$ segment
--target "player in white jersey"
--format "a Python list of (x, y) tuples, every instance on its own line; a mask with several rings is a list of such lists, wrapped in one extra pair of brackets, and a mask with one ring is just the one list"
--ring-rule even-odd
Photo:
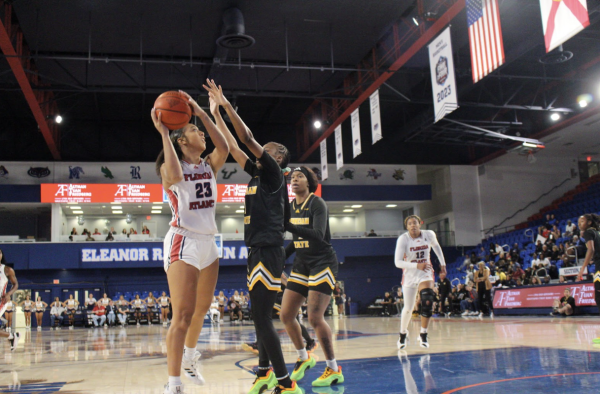
[[(204, 380), (198, 372), (196, 345), (202, 328), (204, 317), (210, 306), (218, 275), (218, 252), (214, 237), (217, 232), (215, 213), (217, 197), (216, 175), (224, 164), (229, 153), (229, 147), (223, 135), (210, 118), (189, 95), (181, 92), (187, 96), (194, 115), (199, 119), (208, 133), (216, 149), (204, 158), (200, 157), (206, 150), (205, 133), (192, 123), (171, 132), (161, 123), (161, 115), (152, 109), (152, 119), (162, 138), (163, 149), (156, 162), (157, 171), (168, 197), (173, 216), (164, 243), (164, 266), (167, 276), (173, 312), (171, 323), (167, 336), (167, 358), (169, 381), (164, 393), (180, 393), (183, 389), (180, 376), (182, 366), (186, 375), (196, 384), (203, 384)], [(211, 101), (210, 106), (212, 114), (218, 113), (218, 106)]]
[(409, 215), (404, 222), (405, 227), (408, 231), (398, 238), (395, 254), (395, 263), (397, 267), (403, 269), (402, 288), (404, 296), (404, 305), (401, 316), (400, 336), (398, 342), (398, 349), (404, 349), (408, 343), (408, 327), (415, 304), (418, 291), (421, 302), (421, 327), (419, 341), (420, 347), (429, 348), (427, 332), (432, 312), (435, 295), (434, 290), (434, 273), (430, 257), (431, 249), (436, 253), (441, 265), (441, 272), (446, 273), (444, 257), (434, 231), (420, 229), (421, 219), (415, 215)]
[[(19, 287), (17, 279), (14, 270), (6, 265), (6, 259), (1, 249), (0, 251), (0, 318), (7, 310), (10, 305), (11, 314), (10, 325), (7, 327), (9, 332), (0, 331), (0, 338), (5, 338), (11, 343), (11, 352), (16, 348), (21, 334), (10, 332), (12, 323), (13, 304), (11, 300), (12, 295)], [(8, 283), (10, 282), (12, 286), (10, 290), (8, 290)]]

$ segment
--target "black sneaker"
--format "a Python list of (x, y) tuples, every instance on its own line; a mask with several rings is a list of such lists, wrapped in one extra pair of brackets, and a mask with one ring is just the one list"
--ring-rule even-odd
[(408, 341), (408, 333), (401, 333), (400, 332), (399, 337), (397, 344), (398, 350), (401, 350), (407, 347)]
[(306, 347), (306, 351), (309, 352), (315, 352), (318, 347), (318, 343), (314, 340), (313, 340), (309, 343), (307, 343)]
[(419, 345), (424, 348), (429, 348), (427, 333), (421, 333), (419, 339)]

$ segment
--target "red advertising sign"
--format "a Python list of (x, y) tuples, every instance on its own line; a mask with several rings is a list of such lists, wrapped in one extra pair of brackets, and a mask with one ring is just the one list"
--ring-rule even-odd
[[(228, 203), (244, 203), (247, 184), (217, 184), (218, 192), (218, 198), (217, 202)], [(292, 192), (291, 185), (288, 185), (288, 193), (290, 202), (295, 198), (295, 194)], [(319, 185), (314, 195), (321, 196), (321, 185)]]
[(585, 283), (581, 284), (564, 285), (550, 286), (543, 286), (508, 289), (497, 289), (494, 296), (494, 309), (534, 308), (552, 308), (554, 300), (559, 299), (564, 296), (564, 288), (571, 288), (571, 295), (575, 300), (576, 306), (595, 306), (594, 291), (594, 287), (593, 283)]
[(66, 203), (70, 202), (81, 203), (108, 203), (112, 202), (131, 203), (140, 203), (163, 202), (163, 197), (162, 186), (159, 184), (41, 184), (41, 203)]

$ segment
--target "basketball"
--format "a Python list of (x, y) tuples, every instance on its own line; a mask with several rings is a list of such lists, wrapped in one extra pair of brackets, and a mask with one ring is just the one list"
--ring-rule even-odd
[(159, 96), (155, 102), (154, 107), (156, 109), (157, 115), (162, 113), (162, 123), (170, 130), (175, 130), (184, 126), (190, 122), (192, 111), (187, 98), (182, 93), (175, 91), (167, 91)]

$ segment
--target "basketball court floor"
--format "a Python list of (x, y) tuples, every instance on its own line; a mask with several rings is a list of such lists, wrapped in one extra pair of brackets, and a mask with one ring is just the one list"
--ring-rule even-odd
[[(343, 368), (346, 381), (343, 385), (317, 389), (311, 388), (311, 382), (321, 374), (325, 365), (321, 348), (314, 353), (319, 363), (299, 384), (306, 393), (514, 393), (522, 392), (569, 393), (597, 392), (600, 385), (600, 349), (593, 346), (591, 341), (600, 334), (600, 320), (596, 317), (568, 318), (534, 317), (462, 318), (435, 319), (430, 327), (430, 350), (416, 346), (418, 323), (414, 318), (410, 327), (411, 341), (406, 351), (398, 352), (396, 346), (399, 318), (351, 317), (327, 320), (334, 331), (334, 344), (338, 361)], [(125, 328), (27, 331), (19, 329), (23, 339), (12, 354), (5, 340), (0, 346), (0, 393), (95, 393), (160, 394), (166, 381), (166, 329), (157, 325)], [(202, 350), (202, 365), (206, 386), (186, 385), (186, 393), (234, 394), (246, 393), (253, 380), (252, 368), (256, 366), (257, 356), (242, 350), (242, 343), (255, 341), (253, 324), (233, 325), (225, 323), (218, 326), (206, 324), (197, 347)], [(281, 325), (277, 322), (290, 371), (297, 356)]]

